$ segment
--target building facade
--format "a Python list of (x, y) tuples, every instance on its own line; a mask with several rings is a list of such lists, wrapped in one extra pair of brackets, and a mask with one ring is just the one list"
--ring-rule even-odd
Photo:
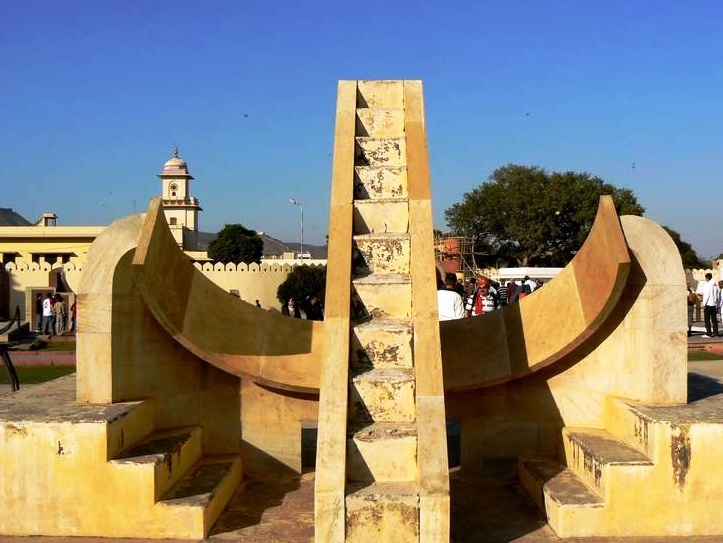
[[(89, 247), (106, 226), (59, 226), (55, 213), (45, 213), (35, 224), (10, 209), (0, 207), (0, 317), (0, 321), (9, 318), (18, 306), (22, 319), (34, 323), (34, 301), (37, 293), (59, 292), (69, 300), (78, 286)], [(209, 262), (206, 251), (209, 242), (216, 235), (199, 231), (199, 214), (202, 210), (198, 199), (191, 195), (190, 182), (194, 179), (176, 147), (171, 158), (164, 163), (163, 170), (157, 175), (161, 183), (161, 198), (167, 223), (180, 249), (197, 264), (204, 274), (226, 291), (232, 292), (252, 304), (258, 299), (263, 308), (273, 309), (277, 307), (276, 290), (296, 264), (325, 265), (326, 259), (298, 260), (282, 253), (292, 250), (277, 240), (261, 235), (272, 254), (264, 251), (265, 257), (272, 258), (274, 262), (248, 265), (221, 264)]]

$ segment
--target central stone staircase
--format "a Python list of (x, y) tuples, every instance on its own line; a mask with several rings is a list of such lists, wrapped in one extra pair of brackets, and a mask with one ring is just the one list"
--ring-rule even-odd
[(352, 274), (356, 305), (352, 309), (352, 340), (347, 457), (346, 541), (368, 541), (372, 540), (419, 541), (419, 491), (417, 483), (417, 428), (414, 363), (412, 349), (412, 289), (410, 273), (410, 246), (403, 91), (402, 84), (377, 82), (366, 87), (361, 85), (357, 101)]
[[(348, 81), (339, 83), (328, 275), (336, 289), (327, 290), (327, 328), (340, 339), (331, 345), (322, 371), (315, 504), (316, 542), (347, 541), (444, 542), (449, 538), (449, 486), (447, 469), (443, 390), (434, 276), (435, 272), (427, 153), (420, 82), (394, 81)], [(345, 277), (349, 288), (340, 288)]]

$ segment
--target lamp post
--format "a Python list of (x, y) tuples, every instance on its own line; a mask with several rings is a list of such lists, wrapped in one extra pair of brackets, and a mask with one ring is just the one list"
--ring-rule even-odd
[(300, 258), (303, 259), (304, 257), (303, 247), (304, 245), (304, 208), (296, 198), (289, 198), (288, 202), (299, 207), (301, 214), (301, 227), (300, 231), (301, 235), (300, 246)]

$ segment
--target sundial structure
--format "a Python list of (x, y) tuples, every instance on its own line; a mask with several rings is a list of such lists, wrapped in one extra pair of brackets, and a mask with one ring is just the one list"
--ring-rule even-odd
[(463, 476), (487, 476), (502, 465), (518, 478), (559, 536), (698, 535), (723, 534), (723, 478), (717, 456), (723, 442), (723, 408), (717, 395), (687, 404), (685, 278), (676, 246), (660, 226), (642, 217), (617, 217), (611, 197), (601, 197), (596, 221), (584, 246), (564, 271), (533, 295), (486, 316), (438, 323), (429, 172), (421, 81), (340, 81), (338, 89), (324, 322), (290, 319), (249, 305), (214, 286), (181, 252), (167, 226), (160, 201), (153, 201), (145, 214), (123, 218), (107, 229), (91, 247), (80, 290), (77, 375), (0, 398), (0, 534), (203, 539), (244, 477), (302, 469), (302, 428), (317, 427), (314, 491), (315, 538), (318, 543), (353, 541), (438, 542), (450, 541), (450, 498), (446, 427), (453, 420), (460, 428), (460, 471)]

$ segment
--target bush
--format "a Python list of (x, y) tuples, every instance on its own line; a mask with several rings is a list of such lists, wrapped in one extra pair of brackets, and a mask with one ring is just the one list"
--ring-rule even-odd
[(323, 304), (326, 285), (326, 266), (317, 266), (301, 265), (295, 266), (285, 281), (278, 286), (277, 293), (277, 298), (282, 306), (289, 298), (293, 298), (301, 303), (309, 295), (316, 294)]

